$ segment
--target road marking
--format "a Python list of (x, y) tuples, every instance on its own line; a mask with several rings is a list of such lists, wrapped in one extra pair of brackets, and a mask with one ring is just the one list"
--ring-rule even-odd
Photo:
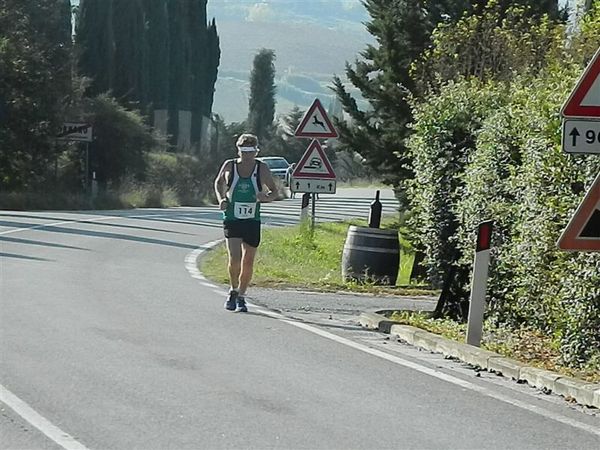
[[(61, 447), (67, 450), (88, 450), (87, 448), (70, 435), (53, 424), (34, 410), (28, 404), (12, 393), (2, 385), (0, 385), (0, 401), (13, 410), (27, 422), (37, 429)], [(37, 229), (75, 223), (85, 223), (96, 222), (105, 220), (135, 218), (139, 217), (144, 218), (151, 217), (154, 215), (141, 215), (137, 216), (104, 216), (93, 218), (88, 218), (81, 220), (72, 220), (49, 223), (26, 227), (8, 230), (0, 232), (0, 235), (5, 235)], [(195, 251), (203, 251), (207, 250), (207, 246), (203, 246)], [(201, 280), (205, 278), (200, 274)]]
[[(0, 235), (4, 235), (32, 230), (69, 224), (80, 223), (84, 224), (107, 220), (120, 219), (149, 218), (161, 217), (164, 214), (145, 214), (143, 215), (117, 216), (102, 216), (94, 218), (88, 218), (76, 220), (69, 220), (58, 222), (41, 224), (28, 227), (18, 228), (4, 231), (0, 232)], [(43, 220), (43, 217), (39, 218)]]
[(1, 384), (0, 386), (0, 401), (4, 403), (30, 424), (36, 428), (61, 447), (68, 450), (89, 450), (84, 445), (79, 442), (73, 437), (54, 425), (34, 410), (25, 402), (13, 394)]
[[(600, 429), (596, 427), (565, 416), (510, 397), (496, 392), (490, 389), (411, 361), (382, 351), (323, 330), (319, 328), (305, 323), (290, 319), (281, 314), (251, 303), (247, 302), (256, 312), (279, 320), (293, 326), (355, 349), (436, 378), (479, 393), (525, 410), (590, 433), (600, 437)], [(186, 268), (192, 277), (206, 279), (198, 270), (196, 260), (206, 249), (196, 249), (186, 257)], [(204, 247), (214, 246), (221, 241), (214, 241)], [(216, 290), (220, 293), (224, 292), (215, 285)]]
[(260, 309), (263, 314), (280, 320), (294, 326), (358, 350), (403, 366), (442, 380), (482, 394), (545, 417), (596, 435), (600, 437), (600, 428), (587, 424), (519, 400), (514, 399), (484, 387), (445, 373), (384, 352), (353, 341), (304, 323), (291, 320), (277, 313), (255, 306), (255, 308)]
[(117, 217), (101, 217), (103, 218), (90, 219), (86, 219), (83, 221), (74, 220), (58, 222), (42, 224), (34, 226), (14, 229), (0, 232), (0, 235), (4, 235), (37, 229), (48, 227), (52, 227), (66, 224), (75, 223), (90, 222), (104, 220), (113, 219)]

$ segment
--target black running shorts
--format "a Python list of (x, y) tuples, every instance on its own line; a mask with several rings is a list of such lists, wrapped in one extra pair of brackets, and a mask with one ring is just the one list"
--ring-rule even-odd
[(224, 232), (224, 236), (227, 238), (241, 238), (243, 242), (255, 248), (259, 246), (261, 235), (261, 222), (253, 219), (243, 219), (241, 220), (232, 220), (223, 222)]

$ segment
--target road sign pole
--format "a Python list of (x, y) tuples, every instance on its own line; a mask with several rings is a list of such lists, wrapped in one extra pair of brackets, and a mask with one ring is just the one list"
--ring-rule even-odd
[(317, 194), (313, 192), (312, 197), (311, 217), (311, 232), (314, 232), (315, 222), (316, 198)]
[(85, 192), (87, 193), (89, 189), (89, 143), (86, 142), (85, 157)]
[(483, 319), (485, 307), (485, 298), (487, 287), (488, 271), (490, 259), (491, 236), (493, 227), (493, 221), (487, 221), (479, 224), (477, 238), (477, 243), (473, 271), (469, 310), (467, 335), (466, 340), (468, 344), (479, 347), (482, 335)]

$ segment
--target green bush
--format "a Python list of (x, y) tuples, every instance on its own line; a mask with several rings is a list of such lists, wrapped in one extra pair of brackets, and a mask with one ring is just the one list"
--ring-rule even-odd
[(480, 126), (490, 111), (501, 109), (506, 105), (505, 94), (501, 91), (493, 89), (493, 85), (474, 80), (461, 83), (449, 83), (439, 95), (432, 95), (414, 109), (413, 134), (408, 144), (413, 160), (415, 176), (408, 184), (408, 190), (411, 201), (411, 212), (409, 223), (414, 233), (412, 239), (426, 254), (425, 264), (429, 267), (429, 278), (434, 286), (440, 287), (450, 265), (458, 264), (460, 260), (460, 251), (456, 241), (456, 232), (461, 221), (454, 208), (460, 198), (463, 181), (461, 177), (470, 155), (474, 151)]
[[(597, 12), (582, 27), (583, 33), (573, 38), (569, 48), (561, 50), (560, 57), (549, 57), (546, 67), (538, 72), (514, 76), (508, 81), (483, 82), (473, 79), (444, 85), (415, 108), (414, 136), (409, 144), (414, 155), (416, 177), (410, 187), (415, 243), (426, 250), (431, 276), (439, 276), (445, 266), (456, 264), (470, 274), (474, 250), (475, 225), (484, 220), (491, 219), (496, 221), (488, 290), (489, 302), (488, 316), (492, 322), (517, 328), (532, 327), (552, 337), (554, 345), (560, 348), (564, 362), (574, 367), (597, 365), (600, 361), (600, 255), (588, 253), (568, 253), (558, 250), (556, 242), (586, 190), (600, 169), (600, 161), (593, 156), (565, 154), (561, 149), (559, 109), (595, 48), (600, 30), (600, 16)], [(584, 33), (597, 37), (595, 47), (590, 44)], [(468, 288), (468, 279), (457, 280)]]

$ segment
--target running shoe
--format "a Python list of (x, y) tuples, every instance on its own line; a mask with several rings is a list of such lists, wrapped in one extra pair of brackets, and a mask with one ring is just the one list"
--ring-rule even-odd
[(236, 302), (238, 298), (238, 292), (235, 290), (230, 290), (226, 301), (224, 306), (226, 310), (232, 311), (236, 310)]
[(247, 312), (248, 310), (246, 305), (245, 298), (241, 296), (238, 296), (237, 299), (237, 306), (235, 310), (237, 312)]

